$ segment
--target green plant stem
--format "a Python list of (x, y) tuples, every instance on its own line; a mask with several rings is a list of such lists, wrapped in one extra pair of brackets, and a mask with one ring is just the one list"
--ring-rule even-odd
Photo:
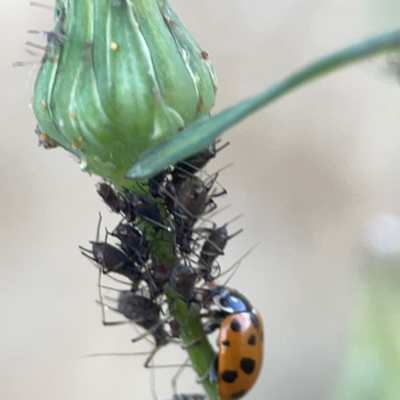
[[(170, 286), (166, 283), (164, 290), (169, 306), (170, 314), (181, 324), (180, 335), (184, 345), (195, 344), (187, 349), (187, 351), (198, 377), (204, 377), (213, 364), (215, 357), (215, 353), (204, 332), (204, 328), (199, 315), (199, 307), (194, 304), (188, 306)], [(175, 253), (175, 240), (172, 233), (164, 229), (155, 229), (144, 220), (139, 219), (137, 222), (143, 232), (146, 232), (146, 240), (149, 244), (153, 256), (162, 260), (168, 267), (171, 271), (177, 265), (179, 261)], [(128, 189), (145, 196), (150, 196), (147, 185), (133, 180), (121, 180), (118, 173), (113, 178), (112, 182), (118, 190)], [(218, 400), (217, 385), (204, 378), (201, 383), (210, 400)], [(162, 206), (159, 210), (163, 218), (168, 219)]]
[(173, 164), (191, 155), (204, 148), (226, 130), (251, 114), (300, 86), (337, 69), (380, 53), (396, 50), (400, 49), (400, 30), (394, 30), (355, 44), (314, 61), (302, 69), (290, 75), (259, 94), (244, 100), (220, 112), (209, 118), (204, 118), (194, 123), (180, 133), (160, 144), (151, 148), (140, 155), (137, 161), (125, 176), (133, 179), (143, 179), (148, 178), (160, 171), (168, 165)]
[[(164, 288), (164, 292), (168, 298), (170, 310), (174, 316), (181, 325), (180, 334), (184, 345), (187, 346), (186, 350), (198, 377), (202, 378), (206, 376), (210, 368), (214, 363), (216, 356), (205, 334), (199, 315), (200, 307), (193, 303), (189, 307), (184, 301), (180, 299), (176, 292), (167, 284)], [(208, 396), (209, 400), (219, 400), (216, 384), (211, 382), (207, 378), (202, 380), (202, 385)]]

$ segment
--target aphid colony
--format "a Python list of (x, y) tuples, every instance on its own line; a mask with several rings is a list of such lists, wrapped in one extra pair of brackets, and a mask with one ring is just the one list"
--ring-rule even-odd
[[(166, 285), (174, 290), (187, 305), (195, 304), (204, 310), (201, 316), (205, 319), (205, 335), (219, 328), (218, 355), (205, 378), (217, 383), (220, 400), (238, 399), (245, 395), (255, 382), (260, 370), (262, 359), (262, 321), (259, 314), (242, 294), (228, 287), (215, 285), (214, 280), (220, 276), (220, 266), (216, 259), (223, 254), (227, 241), (241, 231), (228, 235), (227, 224), (215, 227), (205, 217), (216, 208), (213, 198), (226, 193), (216, 185), (217, 174), (211, 176), (199, 172), (216, 153), (215, 143), (199, 153), (163, 171), (148, 181), (148, 189), (141, 194), (123, 189), (118, 191), (106, 182), (99, 183), (97, 191), (111, 210), (121, 216), (121, 221), (112, 231), (108, 232), (105, 241), (92, 241), (90, 250), (82, 249), (84, 254), (93, 260), (101, 273), (117, 278), (121, 275), (130, 282), (129, 290), (119, 291), (116, 308), (110, 307), (141, 327), (154, 337), (155, 348), (146, 361), (146, 368), (157, 349), (180, 337), (180, 323), (172, 316), (166, 315), (163, 306), (166, 302), (164, 291)], [(111, 236), (117, 245), (110, 243)]]

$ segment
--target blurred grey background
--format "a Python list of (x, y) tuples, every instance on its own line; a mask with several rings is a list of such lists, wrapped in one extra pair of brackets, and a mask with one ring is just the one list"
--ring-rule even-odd
[[(220, 206), (233, 205), (217, 218), (225, 222), (241, 212), (245, 216), (232, 225), (232, 229), (243, 227), (245, 231), (229, 243), (223, 262), (224, 267), (230, 266), (254, 244), (262, 242), (243, 262), (230, 284), (249, 296), (262, 313), (266, 327), (266, 352), (262, 375), (247, 399), (312, 400), (328, 399), (338, 377), (343, 357), (354, 288), (357, 284), (361, 250), (365, 243), (365, 228), (373, 218), (382, 214), (400, 215), (400, 90), (398, 82), (385, 57), (379, 57), (331, 75), (291, 94), (237, 126), (223, 137), (232, 143), (208, 169), (212, 171), (234, 161), (234, 166), (222, 172), (219, 181), (228, 190), (228, 196), (219, 202)], [(89, 358), (79, 358), (90, 353), (142, 351), (145, 344), (130, 344), (130, 338), (138, 334), (131, 326), (103, 327), (97, 300), (96, 270), (79, 252), (78, 248), (94, 238), (100, 210), (106, 225), (111, 228), (115, 222), (96, 194), (94, 184), (97, 180), (81, 173), (77, 162), (62, 150), (46, 151), (37, 146), (34, 117), (29, 106), (37, 66), (12, 68), (12, 62), (34, 59), (24, 51), (24, 41), (40, 39), (26, 33), (27, 29), (51, 29), (52, 11), (30, 6), (28, 1), (0, 0), (1, 95), (0, 198), (0, 399), (5, 400), (151, 399), (152, 378), (160, 400), (171, 397), (170, 381), (175, 370), (156, 370), (154, 376), (142, 367), (144, 356)], [(174, 9), (213, 61), (219, 78), (218, 110), (258, 91), (315, 58), (365, 37), (396, 26), (400, 19), (400, 5), (394, 0), (199, 0), (170, 0)], [(193, 374), (186, 372), (178, 384), (181, 391), (200, 391)], [(160, 352), (155, 364), (171, 362), (181, 350), (173, 347)]]

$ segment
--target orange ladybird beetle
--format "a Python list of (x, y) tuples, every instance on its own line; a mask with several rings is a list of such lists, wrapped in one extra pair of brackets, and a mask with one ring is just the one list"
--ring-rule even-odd
[(253, 307), (245, 296), (237, 291), (223, 286), (217, 286), (210, 291), (210, 299), (217, 309), (210, 309), (209, 314), (212, 318), (205, 328), (206, 334), (210, 333), (219, 327), (220, 329), (218, 340), (219, 352), (214, 364), (208, 374), (210, 381), (217, 382), (220, 400), (232, 400), (241, 398), (251, 389), (257, 378), (261, 368), (263, 353), (263, 328), (261, 316)]

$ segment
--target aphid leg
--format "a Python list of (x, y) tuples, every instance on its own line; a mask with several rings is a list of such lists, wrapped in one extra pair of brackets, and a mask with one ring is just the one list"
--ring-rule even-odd
[(152, 334), (165, 323), (171, 318), (169, 317), (168, 317), (164, 319), (159, 321), (159, 322), (149, 329), (144, 332), (138, 336), (130, 340), (134, 343)]
[(147, 368), (155, 368), (159, 369), (160, 368), (168, 368), (187, 367), (192, 367), (192, 365), (188, 363), (188, 364), (177, 364), (157, 365), (150, 365), (150, 363), (156, 354), (163, 346), (156, 346), (151, 352), (147, 358), (144, 364), (144, 367)]
[(226, 286), (229, 281), (233, 276), (237, 270), (240, 266), (242, 261), (261, 243), (258, 243), (254, 245), (245, 253), (231, 266), (226, 270), (220, 274), (218, 278), (227, 274), (232, 271), (234, 271), (232, 273), (222, 286)]
[(196, 382), (201, 383), (208, 379), (210, 382), (215, 383), (217, 382), (218, 378), (217, 374), (218, 368), (218, 356), (216, 356), (209, 369), (204, 376), (198, 378)]

